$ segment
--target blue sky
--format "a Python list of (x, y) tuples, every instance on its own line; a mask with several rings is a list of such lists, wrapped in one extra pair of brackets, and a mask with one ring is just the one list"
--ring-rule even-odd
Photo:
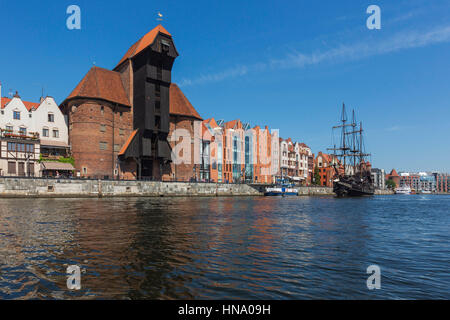
[[(57, 1), (0, 1), (1, 60), (0, 79), (3, 85), (2, 97), (17, 89), (24, 100), (37, 101), (43, 88), (60, 103), (73, 89), (94, 63), (100, 67), (112, 69), (131, 45), (157, 24), (156, 15), (159, 10), (164, 14), (163, 24), (172, 35), (180, 55), (173, 68), (173, 81), (179, 84), (188, 98), (203, 117), (231, 120), (238, 118), (251, 124), (280, 129), (280, 136), (307, 143), (315, 152), (326, 149), (332, 143), (331, 128), (338, 119), (342, 102), (355, 109), (366, 130), (366, 144), (374, 165), (385, 169), (450, 171), (450, 2), (437, 0), (379, 1), (236, 1), (180, 1), (89, 1), (85, 0)], [(366, 28), (367, 8), (371, 3), (381, 7), (381, 30), (370, 30)], [(73, 3), (81, 8), (81, 30), (66, 29), (67, 7)]]

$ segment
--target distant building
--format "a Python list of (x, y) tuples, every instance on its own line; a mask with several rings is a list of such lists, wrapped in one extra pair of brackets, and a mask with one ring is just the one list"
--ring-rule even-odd
[(400, 187), (400, 177), (395, 169), (391, 169), (393, 170), (388, 174), (386, 176), (386, 180), (390, 180), (394, 182), (396, 185), (396, 187)]
[(404, 172), (400, 172), (400, 187), (409, 187), (413, 190), (417, 192), (425, 191), (430, 192), (436, 192), (436, 179), (435, 175), (424, 172), (414, 173)]
[(338, 159), (335, 156), (319, 152), (315, 160), (315, 167), (317, 167), (319, 171), (320, 177), (320, 186), (333, 187), (333, 179), (336, 173), (334, 165), (340, 166)]
[(410, 173), (400, 172), (399, 177), (400, 175), (400, 182), (399, 187), (409, 187), (413, 190), (416, 191), (420, 190), (420, 177), (418, 174)]
[(385, 181), (385, 170), (383, 169), (373, 168), (371, 169), (372, 179), (373, 179), (375, 188), (379, 189), (383, 189), (382, 190), (386, 188)]
[(440, 193), (450, 193), (450, 175), (446, 173), (433, 173), (434, 176), (436, 181), (436, 191)]
[(425, 173), (419, 173), (420, 177), (420, 182), (419, 191), (425, 191), (432, 192), (436, 192), (436, 179), (434, 175)]

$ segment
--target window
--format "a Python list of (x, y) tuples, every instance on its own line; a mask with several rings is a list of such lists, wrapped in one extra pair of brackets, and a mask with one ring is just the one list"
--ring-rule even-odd
[(114, 144), (114, 152), (119, 152), (120, 150), (120, 145), (118, 144)]
[(26, 147), (26, 152), (30, 153), (34, 153), (34, 145), (32, 144), (27, 144)]
[(160, 101), (155, 101), (155, 111), (156, 113), (160, 113)]
[(99, 145), (100, 150), (107, 150), (107, 142), (100, 142)]
[(10, 132), (13, 132), (13, 126), (6, 126), (6, 130)]
[(54, 122), (54, 114), (50, 113), (48, 113), (48, 122)]
[(161, 48), (163, 52), (165, 52), (169, 51), (170, 45), (170, 43), (166, 40), (162, 39), (161, 42)]
[(16, 174), (16, 163), (14, 162), (8, 162), (8, 174)]
[(119, 129), (119, 134), (120, 136), (124, 136), (124, 129)]
[(28, 165), (28, 176), (32, 176), (30, 177), (34, 176), (34, 163), (32, 162), (31, 161)]
[(155, 129), (160, 129), (161, 123), (161, 118), (159, 116), (155, 116)]
[(32, 118), (32, 113), (30, 112), (29, 114), (29, 118)]
[(16, 120), (20, 120), (20, 112), (18, 111), (14, 111), (13, 114), (13, 119)]
[(106, 132), (106, 125), (102, 124), (100, 126), (100, 132), (104, 132), (102, 133)]
[(10, 142), (8, 142), (7, 148), (9, 152), (15, 152), (16, 150), (16, 143)]
[(82, 169), (83, 174), (87, 174), (87, 169), (88, 168), (84, 167)]
[(160, 85), (158, 82), (156, 85), (155, 83), (155, 95), (156, 97), (160, 97), (161, 96)]
[(49, 129), (47, 128), (43, 128), (43, 129), (42, 133), (43, 137), (49, 137)]
[(101, 114), (104, 115), (104, 106), (101, 106)]
[(22, 135), (26, 135), (27, 133), (27, 129), (23, 127), (19, 128), (19, 133)]
[(59, 138), (59, 130), (54, 129), (53, 132), (53, 137), (55, 138)]
[(123, 112), (120, 112), (119, 115), (121, 119), (123, 115)]

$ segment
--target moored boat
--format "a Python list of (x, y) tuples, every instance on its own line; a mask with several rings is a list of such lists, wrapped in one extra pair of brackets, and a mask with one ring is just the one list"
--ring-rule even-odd
[(375, 194), (375, 188), (371, 173), (371, 164), (365, 159), (371, 155), (364, 152), (363, 132), (362, 123), (357, 124), (354, 110), (351, 123), (348, 121), (345, 109), (345, 105), (343, 105), (341, 121), (341, 124), (332, 128), (341, 130), (340, 139), (340, 146), (327, 149), (334, 151), (333, 157), (338, 160), (333, 163), (335, 173), (333, 187), (333, 192), (339, 197), (348, 197), (371, 196)]
[(408, 186), (402, 186), (404, 187), (399, 187), (395, 189), (395, 194), (412, 194), (411, 188)]
[(267, 196), (298, 196), (298, 189), (288, 186), (276, 186), (274, 187), (269, 187), (265, 189), (265, 191), (264, 195)]

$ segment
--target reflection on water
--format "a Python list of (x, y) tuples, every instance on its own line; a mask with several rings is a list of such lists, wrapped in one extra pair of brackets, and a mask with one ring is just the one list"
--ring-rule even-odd
[[(448, 273), (450, 257), (450, 219), (448, 213), (450, 196), (385, 196), (357, 199), (336, 199), (329, 197), (257, 198), (150, 198), (112, 199), (0, 199), (0, 299), (54, 298), (59, 299), (82, 298), (151, 299), (281, 299), (414, 298), (450, 298), (450, 281)], [(81, 291), (69, 291), (66, 287), (66, 267), (75, 264), (83, 270)], [(372, 264), (380, 265), (382, 274), (382, 290), (369, 291), (366, 286), (366, 268)]]

